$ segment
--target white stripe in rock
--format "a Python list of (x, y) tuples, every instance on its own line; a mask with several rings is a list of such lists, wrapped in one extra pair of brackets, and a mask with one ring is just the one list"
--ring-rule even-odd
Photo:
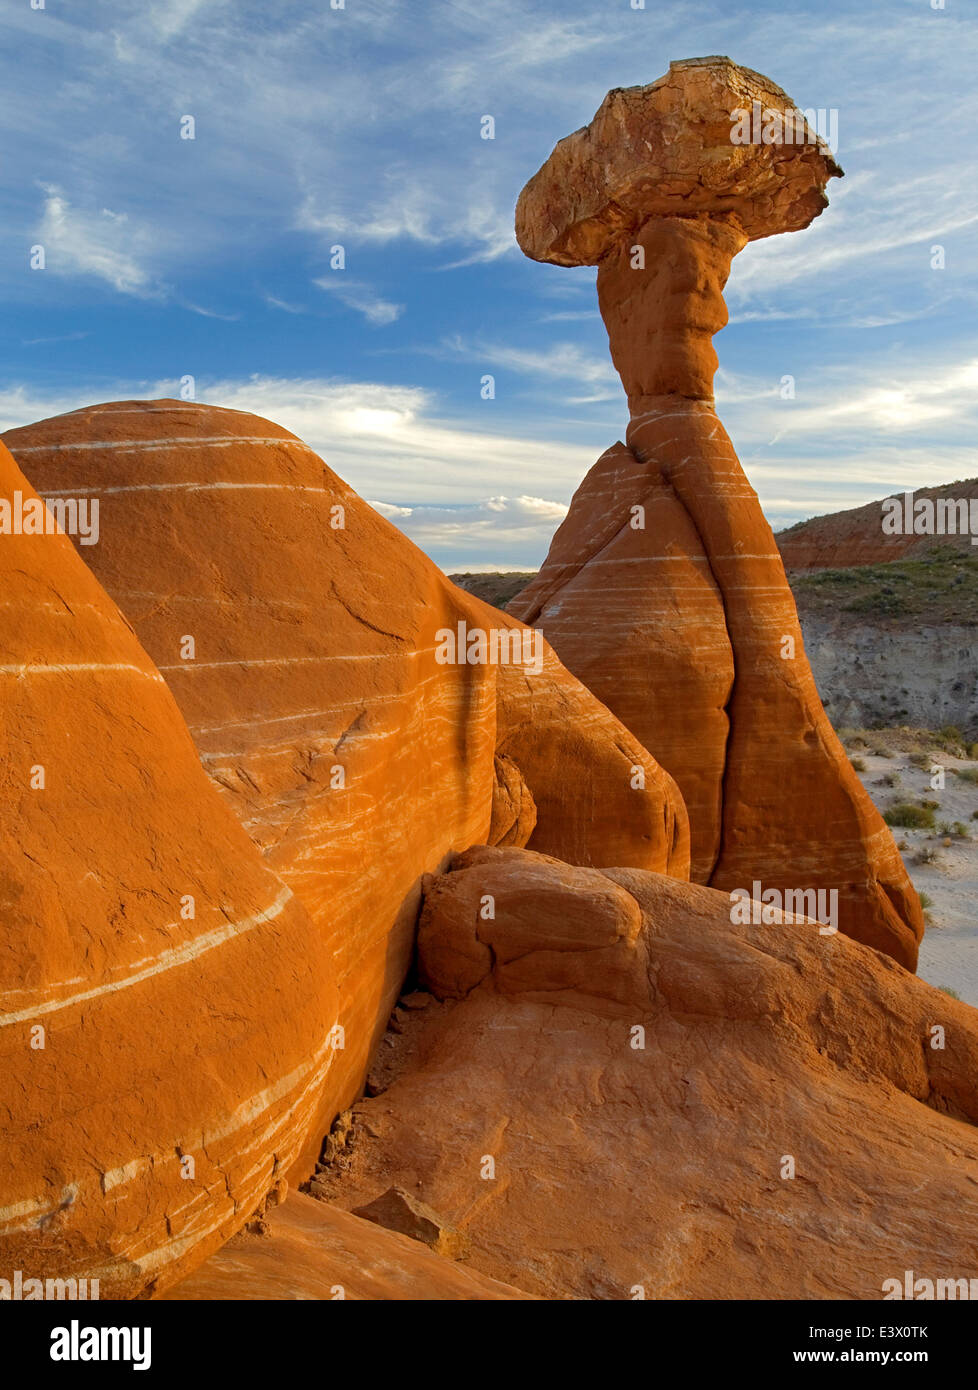
[(151, 964), (118, 981), (109, 982), (64, 998), (53, 1000), (11, 1013), (0, 1014), (0, 1027), (6, 1027), (79, 1004), (132, 986), (171, 969), (198, 959), (202, 955), (232, 939), (277, 918), (293, 895), (287, 887), (283, 888), (271, 906), (239, 922), (230, 922), (160, 954)]

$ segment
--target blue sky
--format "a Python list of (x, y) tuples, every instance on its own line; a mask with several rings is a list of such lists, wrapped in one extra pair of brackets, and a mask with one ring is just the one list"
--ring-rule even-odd
[[(811, 0), (806, 4), (685, 3), (673, 0), (511, 0), (311, 0), (44, 0), (7, 1), (2, 20), (0, 215), (0, 429), (101, 400), (177, 394), (180, 377), (194, 375), (198, 399), (262, 413), (295, 431), (448, 570), (536, 567), (582, 474), (625, 431), (626, 408), (595, 302), (594, 271), (537, 265), (518, 252), (512, 232), (515, 198), (559, 138), (589, 121), (608, 88), (655, 81), (673, 59), (721, 52), (770, 76), (802, 107), (837, 108), (843, 180), (830, 184), (831, 208), (807, 231), (751, 245), (736, 260), (726, 294), (732, 322), (719, 336), (718, 408), (774, 526), (906, 488), (977, 475), (978, 355), (973, 328), (978, 297), (977, 18), (973, 0)], [(44, 245), (46, 269), (30, 270), (29, 249)], [(330, 247), (345, 246), (346, 269), (330, 269)], [(495, 375), (496, 399), (480, 398), (483, 374)], [(783, 375), (796, 377), (796, 399), (780, 399)], [(195, 117), (196, 140), (180, 139), (182, 116)], [(495, 118), (495, 140), (479, 136), (485, 114)], [(945, 247), (945, 269), (931, 268), (933, 245)]]

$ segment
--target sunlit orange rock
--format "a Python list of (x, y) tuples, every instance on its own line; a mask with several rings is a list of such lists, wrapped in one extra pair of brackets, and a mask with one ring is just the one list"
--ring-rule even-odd
[(880, 1299), (910, 1268), (926, 1278), (967, 1278), (974, 1267), (978, 1132), (978, 1014), (855, 940), (822, 933), (815, 922), (754, 903), (746, 920), (733, 920), (730, 894), (643, 871), (580, 869), (524, 850), (473, 848), (427, 885), (419, 932), (419, 971), (436, 998), (423, 1010), (403, 1011), (385, 1049), (386, 1089), (354, 1110), (359, 1137), (335, 1190), (338, 1204), (355, 1209), (396, 1185), (415, 1194), (468, 1240), (466, 1267), (549, 1299)]
[(298, 1192), (267, 1215), (267, 1231), (261, 1235), (243, 1231), (209, 1259), (198, 1270), (165, 1295), (165, 1300), (184, 1301), (342, 1300), (347, 1301), (483, 1301), (528, 1300), (534, 1297), (432, 1252), (418, 1241), (381, 1227)]
[[(172, 1283), (229, 1238), (323, 1129), (337, 1015), (336, 969), (326, 942), (292, 892), (265, 862), (204, 773), (175, 700), (126, 621), (62, 534), (0, 534), (0, 1114), (4, 1147), (0, 1173), (0, 1278), (99, 1280), (101, 1297), (127, 1297)], [(38, 500), (6, 449), (0, 444), (0, 508)]]

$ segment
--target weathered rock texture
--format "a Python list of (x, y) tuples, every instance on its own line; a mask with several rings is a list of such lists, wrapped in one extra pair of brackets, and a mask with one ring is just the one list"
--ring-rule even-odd
[(390, 1231), (300, 1193), (290, 1195), (286, 1204), (269, 1212), (267, 1234), (240, 1233), (187, 1279), (164, 1296), (167, 1301), (297, 1300), (406, 1301), (489, 1301), (530, 1299), (534, 1296), (494, 1280), (431, 1251), (415, 1239)]
[[(674, 784), (630, 733), (543, 647), (541, 669), (505, 664), (441, 664), (438, 633), (458, 627), (519, 630), (521, 625), (458, 590), (406, 538), (353, 493), (308, 447), (284, 429), (248, 414), (174, 401), (118, 403), (86, 409), (8, 433), (8, 444), (44, 494), (89, 494), (101, 500), (99, 544), (85, 548), (83, 557), (128, 618), (177, 699), (207, 769), (272, 868), (300, 898), (322, 934), (338, 988), (344, 1040), (329, 1077), (334, 1114), (357, 1095), (412, 953), (421, 874), (441, 867), (451, 852), (497, 837), (583, 863), (627, 862), (684, 876), (688, 871), (687, 815)], [(308, 1173), (318, 1153), (311, 1148), (302, 1158)]]
[(795, 607), (771, 530), (713, 408), (713, 379), (717, 361), (711, 338), (727, 321), (722, 291), (733, 257), (750, 240), (804, 227), (826, 206), (825, 183), (841, 171), (822, 144), (732, 144), (731, 111), (791, 107), (788, 97), (759, 75), (718, 57), (673, 64), (668, 75), (650, 87), (611, 92), (590, 126), (563, 140), (520, 196), (517, 235), (528, 256), (562, 265), (597, 264), (599, 302), (631, 414), (626, 440), (605, 454), (577, 494), (538, 579), (510, 604), (510, 612), (543, 628), (560, 656), (675, 775), (691, 812), (693, 876), (722, 888), (820, 888), (838, 891), (842, 930), (914, 968), (923, 915), (890, 834), (858, 781), (821, 707), (805, 654)]
[(463, 1259), (468, 1253), (467, 1240), (453, 1228), (445, 1224), (434, 1210), (403, 1189), (395, 1186), (369, 1203), (355, 1211), (354, 1215), (392, 1231), (398, 1232), (429, 1246), (437, 1253), (451, 1259)]
[(727, 709), (734, 681), (734, 664), (722, 598), (694, 524), (673, 488), (620, 442), (607, 451), (583, 480), (538, 577), (510, 604), (513, 611), (544, 630), (583, 683), (616, 712), (645, 746), (655, 743), (657, 759), (671, 771), (681, 789), (690, 817), (691, 877), (707, 882), (719, 854), (722, 826), (723, 783), (729, 723)]
[[(323, 1110), (337, 1011), (336, 971), (326, 942), (286, 885), (268, 868), (207, 777), (171, 694), (125, 620), (62, 534), (0, 537), (0, 1130), (0, 1270), (38, 1279), (99, 1278), (103, 1297), (129, 1296), (171, 1283), (233, 1234), (328, 1119)], [(0, 499), (36, 496), (0, 444)]]
[(549, 1298), (881, 1298), (886, 1278), (969, 1276), (978, 1255), (978, 1014), (858, 943), (772, 911), (769, 925), (732, 925), (728, 894), (634, 870), (588, 871), (524, 851), (481, 848), (460, 855), (452, 871), (428, 882), (419, 930), (419, 965), (426, 984), (442, 1001), (403, 1015), (388, 1048), (393, 1076), (381, 1097), (359, 1102), (352, 1168), (335, 1189), (341, 1206), (355, 1207), (397, 1184), (427, 1203), (470, 1238), (468, 1267)]

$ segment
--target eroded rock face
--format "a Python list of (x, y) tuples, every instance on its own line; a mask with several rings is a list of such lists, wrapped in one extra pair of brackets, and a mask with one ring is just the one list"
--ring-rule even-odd
[(717, 361), (711, 338), (727, 321), (722, 293), (733, 256), (751, 239), (805, 226), (825, 205), (825, 182), (840, 171), (823, 145), (735, 145), (730, 140), (730, 111), (756, 98), (764, 108), (777, 88), (724, 58), (674, 65), (660, 84), (611, 95), (591, 126), (561, 143), (521, 197), (517, 232), (526, 254), (561, 264), (597, 263), (599, 304), (630, 406), (627, 439), (596, 464), (596, 477), (580, 489), (539, 577), (508, 606), (515, 615), (544, 629), (561, 658), (642, 739), (682, 786), (692, 818), (693, 875), (722, 889), (813, 889), (836, 895), (840, 930), (914, 968), (924, 921), (920, 906), (889, 832), (858, 780), (822, 709), (803, 647), (796, 610), (773, 535), (713, 406), (713, 380)]
[[(323, 1132), (337, 1016), (336, 972), (327, 944), (289, 888), (270, 870), (202, 770), (194, 746), (170, 692), (125, 620), (62, 534), (4, 534), (0, 540), (0, 1065), (0, 1269), (39, 1279), (98, 1278), (102, 1297), (127, 1297), (170, 1285), (233, 1234), (276, 1181)], [(0, 444), (0, 501), (37, 498), (6, 449)]]
[(339, 993), (344, 1042), (330, 1074), (334, 1114), (358, 1094), (411, 955), (422, 873), (440, 869), (450, 853), (495, 837), (586, 863), (630, 862), (683, 875), (689, 871), (686, 811), (674, 784), (639, 743), (559, 662), (544, 642), (529, 665), (440, 662), (441, 635), (459, 628), (521, 632), (521, 625), (463, 593), (289, 432), (256, 416), (184, 402), (113, 402), (9, 432), (7, 440), (42, 492), (100, 498), (100, 538), (82, 556), (126, 615), (174, 694), (207, 769), (271, 867), (302, 901), (322, 934)]
[(298, 1193), (269, 1214), (267, 1234), (241, 1233), (165, 1296), (170, 1301), (346, 1300), (353, 1301), (491, 1301), (532, 1299), (533, 1295), (495, 1281), (426, 1248), (420, 1242)]
[(656, 745), (656, 756), (677, 780), (690, 817), (691, 878), (708, 882), (719, 853), (722, 829), (723, 784), (729, 723), (727, 711), (734, 680), (734, 665), (723, 602), (697, 531), (674, 489), (654, 466), (641, 462), (620, 441), (602, 456), (580, 484), (538, 577), (509, 605), (518, 618), (544, 630), (559, 657), (628, 726), (644, 746)]
[(402, 1188), (392, 1187), (373, 1201), (358, 1209), (354, 1215), (388, 1230), (398, 1232), (426, 1245), (448, 1259), (464, 1259), (468, 1253), (467, 1241), (459, 1232), (445, 1224), (433, 1209)]
[(491, 820), (487, 841), (490, 845), (525, 845), (531, 837), (536, 823), (536, 808), (532, 795), (517, 765), (510, 758), (497, 756), (494, 761), (494, 777)]
[(476, 848), (427, 886), (419, 943), (419, 966), (440, 1001), (404, 1015), (389, 1048), (392, 1076), (381, 1098), (359, 1102), (352, 1169), (333, 1190), (340, 1205), (353, 1208), (397, 1184), (431, 1206), (470, 1240), (468, 1267), (549, 1298), (789, 1298), (880, 1299), (885, 1281), (911, 1269), (932, 1279), (974, 1270), (978, 1167), (978, 1022), (974, 1011), (913, 977), (885, 956), (841, 935), (824, 936), (814, 922), (769, 911), (767, 924), (732, 923), (729, 895), (638, 870), (581, 870), (526, 851)]

